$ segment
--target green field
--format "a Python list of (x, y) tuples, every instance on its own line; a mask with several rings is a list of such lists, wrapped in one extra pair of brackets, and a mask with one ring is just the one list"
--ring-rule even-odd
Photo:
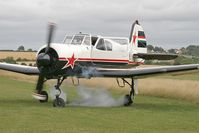
[[(89, 133), (87, 132), (96, 133), (108, 133), (112, 132), (114, 133), (129, 132), (142, 133), (144, 132), (151, 133), (199, 133), (199, 105), (190, 103), (184, 101), (162, 98), (143, 96), (140, 95), (136, 97), (134, 105), (130, 107), (87, 107), (67, 106), (64, 108), (56, 108), (52, 107), (52, 101), (42, 104), (33, 99), (31, 95), (35, 87), (35, 84), (15, 80), (5, 77), (0, 77), (0, 88), (1, 92), (0, 99), (0, 133), (42, 133), (46, 132), (51, 133), (69, 133), (74, 132)], [(71, 101), (75, 96), (75, 87), (66, 87), (65, 85), (64, 90), (68, 92), (68, 96)], [(126, 94), (124, 92), (116, 91), (118, 92), (110, 92), (116, 97)]]
[(198, 72), (196, 73), (181, 75), (175, 75), (173, 76), (169, 75), (159, 76), (162, 78), (177, 79), (182, 80), (194, 80), (198, 81), (199, 79), (199, 73)]

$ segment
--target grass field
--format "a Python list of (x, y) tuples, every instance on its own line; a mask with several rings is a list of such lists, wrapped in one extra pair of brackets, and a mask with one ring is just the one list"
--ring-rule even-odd
[[(64, 108), (53, 108), (51, 100), (49, 103), (41, 104), (31, 97), (32, 92), (35, 86), (34, 83), (30, 83), (3, 76), (4, 77), (0, 77), (0, 88), (1, 92), (0, 99), (0, 133), (42, 133), (46, 132), (51, 133), (65, 133), (69, 132), (80, 133), (78, 132), (85, 133), (91, 132), (100, 133), (108, 133), (112, 132), (117, 133), (124, 132), (137, 133), (141, 132), (154, 133), (154, 132), (161, 133), (174, 133), (178, 132), (185, 133), (199, 133), (199, 105), (179, 100), (174, 100), (166, 98), (159, 98), (151, 96), (146, 96), (138, 95), (135, 100), (135, 104), (130, 107), (87, 107), (67, 106)], [(63, 89), (68, 92), (68, 96), (71, 101), (76, 96), (75, 87), (64, 85)], [(115, 91), (111, 90), (110, 92), (116, 97), (123, 95), (127, 92), (125, 91)]]

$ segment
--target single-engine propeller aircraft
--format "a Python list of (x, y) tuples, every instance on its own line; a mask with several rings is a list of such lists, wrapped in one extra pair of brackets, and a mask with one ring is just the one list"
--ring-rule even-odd
[[(136, 68), (137, 65), (143, 64), (145, 60), (150, 60), (154, 59), (161, 60), (168, 60), (173, 59), (177, 57), (177, 55), (169, 54), (147, 53), (147, 45), (145, 35), (143, 29), (137, 20), (133, 24), (131, 30), (129, 38), (115, 37), (111, 37), (95, 36), (88, 34), (84, 34), (80, 33), (72, 36), (65, 36), (63, 43), (51, 43), (55, 27), (55, 24), (49, 24), (49, 30), (47, 42), (47, 45), (42, 46), (37, 53), (37, 60), (36, 58), (37, 67), (26, 66), (13, 64), (4, 63), (0, 63), (0, 69), (6, 70), (29, 75), (38, 75), (38, 81), (36, 86), (36, 90), (33, 97), (37, 98), (40, 102), (48, 102), (48, 96), (47, 92), (43, 90), (43, 85), (46, 80), (53, 79), (57, 79), (57, 83), (55, 87), (60, 93), (55, 95), (57, 96), (53, 102), (54, 107), (61, 107), (65, 106), (65, 102), (60, 96), (61, 92), (60, 90), (60, 86), (64, 80), (68, 77), (85, 78), (89, 79), (93, 77), (109, 77), (122, 79), (122, 83), (130, 85), (130, 93), (124, 96), (124, 105), (131, 105), (133, 102), (135, 91), (135, 85), (134, 80), (158, 74), (169, 73), (174, 73), (178, 72), (198, 70), (199, 68), (199, 64), (182, 65), (172, 66), (165, 66), (146, 68)], [(130, 83), (126, 80), (128, 78), (132, 79)]]

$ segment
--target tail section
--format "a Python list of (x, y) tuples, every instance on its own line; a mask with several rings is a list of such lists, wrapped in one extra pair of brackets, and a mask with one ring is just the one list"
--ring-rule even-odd
[(142, 27), (140, 25), (137, 19), (133, 24), (131, 30), (129, 41), (130, 52), (131, 52), (133, 58), (129, 58), (132, 60), (140, 61), (147, 60), (170, 60), (174, 59), (178, 57), (178, 55), (172, 54), (153, 53), (147, 53), (147, 44), (144, 31)]
[(147, 44), (144, 31), (142, 27), (140, 25), (137, 19), (132, 25), (132, 26), (129, 39), (129, 43), (131, 44), (133, 51), (136, 51), (136, 53), (147, 53)]

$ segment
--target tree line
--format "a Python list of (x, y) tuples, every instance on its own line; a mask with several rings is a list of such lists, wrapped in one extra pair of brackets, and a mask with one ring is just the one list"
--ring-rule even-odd
[(22, 45), (20, 45), (17, 49), (17, 51), (21, 51), (21, 52), (25, 51), (30, 52), (36, 52), (36, 51), (30, 48), (26, 50), (24, 46)]
[(149, 53), (154, 53), (152, 52), (157, 53), (167, 53), (176, 54), (180, 54), (190, 56), (198, 56), (199, 58), (199, 45), (190, 45), (186, 47), (184, 47), (177, 49), (172, 49), (174, 48), (166, 50), (164, 48), (151, 45), (149, 45), (148, 44), (147, 49)]
[(10, 52), (8, 51), (12, 52), (14, 51), (21, 52), (37, 52), (37, 51), (30, 48), (26, 49), (25, 48), (23, 45), (21, 45), (15, 50), (8, 49), (6, 50), (0, 50), (1, 51), (7, 51)]
[(154, 61), (150, 60), (145, 62), (148, 64), (152, 64), (167, 65), (173, 65), (190, 64), (195, 64), (199, 63), (199, 45), (190, 45), (186, 47), (183, 47), (179, 49), (170, 49), (166, 50), (161, 47), (157, 47), (152, 45), (148, 45), (147, 48), (148, 52), (151, 53), (161, 53), (178, 54), (179, 56), (177, 58), (171, 61)]

